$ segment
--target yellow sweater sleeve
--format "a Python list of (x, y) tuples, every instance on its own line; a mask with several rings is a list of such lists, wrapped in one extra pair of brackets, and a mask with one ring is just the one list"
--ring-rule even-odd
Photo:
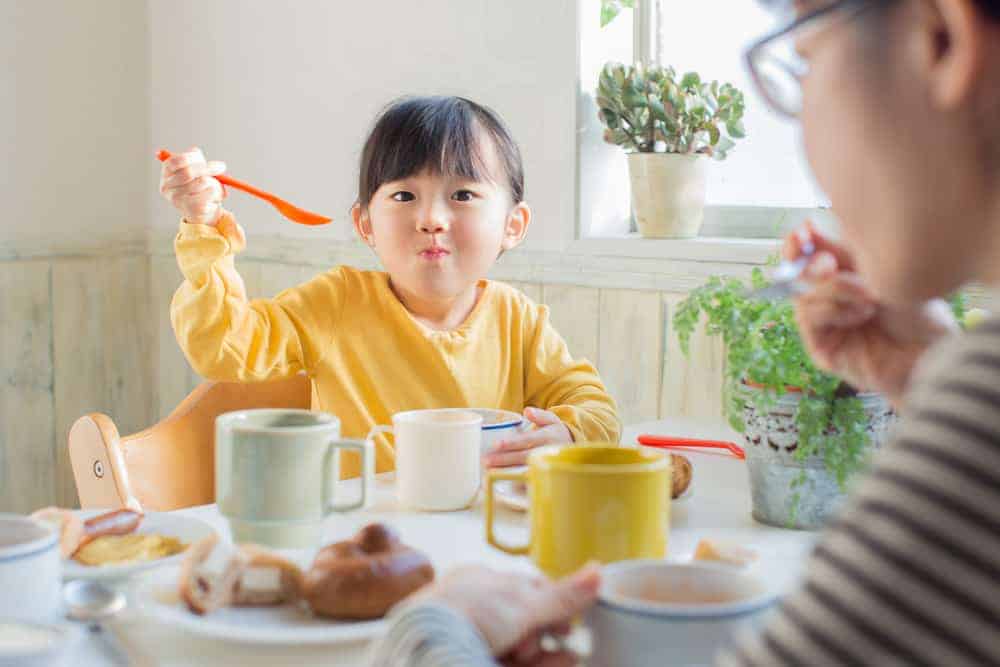
[(286, 290), (273, 299), (248, 300), (244, 284), (235, 267), (234, 256), (246, 246), (243, 231), (227, 213), (215, 227), (182, 222), (175, 243), (176, 260), (185, 279), (171, 302), (171, 321), (178, 342), (195, 371), (209, 379), (246, 382), (286, 377), (302, 371), (311, 372), (329, 345), (343, 299), (341, 282), (337, 272), (331, 272), (297, 287)]
[(565, 342), (549, 321), (548, 307), (531, 305), (534, 317), (528, 317), (525, 322), (534, 324), (534, 331), (527, 337), (528, 345), (525, 362), (527, 367), (525, 394), (527, 405), (542, 408), (553, 412), (567, 425), (576, 442), (606, 442), (618, 444), (621, 436), (621, 426), (614, 399), (609, 395), (593, 365), (585, 360), (575, 360), (571, 355)]

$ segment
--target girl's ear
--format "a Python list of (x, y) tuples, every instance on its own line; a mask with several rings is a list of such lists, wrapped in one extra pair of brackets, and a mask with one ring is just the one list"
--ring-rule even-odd
[(517, 247), (525, 238), (531, 219), (531, 208), (525, 203), (520, 201), (512, 210), (507, 217), (503, 240), (501, 245), (503, 251), (508, 251)]
[(364, 211), (359, 203), (355, 203), (352, 207), (351, 211), (354, 227), (360, 239), (368, 245), (374, 248), (375, 242), (370, 219), (366, 211)]

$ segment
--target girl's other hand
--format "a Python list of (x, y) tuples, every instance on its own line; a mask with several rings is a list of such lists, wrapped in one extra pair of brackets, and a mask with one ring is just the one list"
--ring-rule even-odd
[(529, 407), (524, 410), (524, 417), (537, 428), (496, 443), (493, 449), (484, 456), (484, 464), (489, 467), (502, 467), (524, 465), (533, 448), (553, 444), (568, 444), (573, 442), (573, 437), (567, 426), (554, 413), (541, 409)]

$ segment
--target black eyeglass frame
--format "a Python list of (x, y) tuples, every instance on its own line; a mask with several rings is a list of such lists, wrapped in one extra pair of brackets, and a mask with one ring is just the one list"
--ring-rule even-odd
[[(791, 118), (797, 118), (798, 113), (790, 110), (772, 96), (757, 65), (758, 60), (763, 52), (774, 42), (820, 19), (848, 9), (854, 9), (856, 13), (860, 13), (863, 9), (880, 4), (871, 0), (839, 0), (827, 6), (797, 18), (784, 26), (768, 33), (751, 44), (745, 51), (744, 60), (753, 82), (761, 96), (772, 110), (781, 115)], [(790, 72), (797, 80), (800, 76), (794, 72)]]

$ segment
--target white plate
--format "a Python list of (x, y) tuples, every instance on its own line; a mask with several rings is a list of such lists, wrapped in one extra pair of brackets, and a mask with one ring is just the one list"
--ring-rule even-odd
[[(135, 533), (155, 533), (180, 539), (184, 544), (191, 544), (216, 532), (212, 527), (199, 519), (175, 513), (165, 512), (146, 512)], [(63, 579), (115, 579), (128, 577), (136, 573), (170, 564), (178, 564), (183, 557), (182, 553), (155, 560), (116, 565), (92, 566), (84, 565), (72, 559), (63, 560)], [(87, 510), (74, 512), (84, 521), (90, 518), (106, 513), (106, 510)]]
[(330, 644), (368, 640), (383, 634), (387, 622), (383, 620), (351, 622), (336, 621), (313, 616), (305, 608), (289, 605), (266, 607), (230, 607), (217, 610), (203, 616), (193, 614), (177, 596), (176, 571), (167, 577), (156, 576), (140, 585), (136, 590), (135, 599), (142, 612), (158, 622), (205, 637), (236, 642), (279, 645)]
[[(529, 510), (530, 506), (530, 501), (528, 495), (519, 484), (521, 483), (505, 480), (495, 482), (495, 489), (494, 493), (496, 502), (510, 509), (525, 512)], [(671, 503), (684, 502), (691, 498), (693, 494), (692, 488), (694, 484), (692, 480), (688, 487), (682, 495), (672, 500)], [(519, 472), (525, 468), (512, 468), (510, 470)]]

